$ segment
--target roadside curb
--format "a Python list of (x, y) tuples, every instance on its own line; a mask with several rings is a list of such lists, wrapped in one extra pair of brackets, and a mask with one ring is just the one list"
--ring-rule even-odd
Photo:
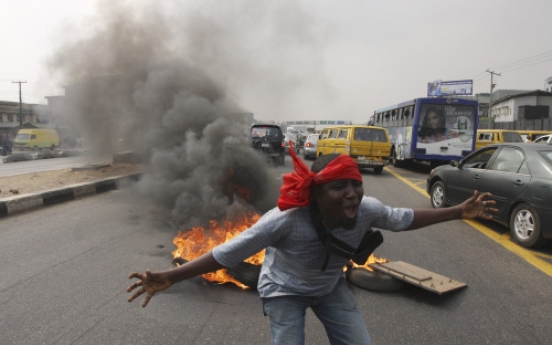
[(134, 173), (136, 174), (125, 175), (113, 177), (95, 181), (76, 184), (57, 189), (46, 190), (38, 193), (32, 193), (9, 197), (0, 200), (0, 218), (6, 217), (12, 215), (29, 211), (39, 208), (78, 199), (107, 191), (114, 190), (133, 182), (137, 182), (143, 173)]

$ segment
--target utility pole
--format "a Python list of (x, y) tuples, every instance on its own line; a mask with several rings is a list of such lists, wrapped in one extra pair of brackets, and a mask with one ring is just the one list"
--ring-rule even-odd
[(19, 85), (19, 117), (20, 129), (22, 129), (22, 100), (21, 85), (22, 83), (26, 83), (26, 81), (12, 81), (12, 83), (18, 83)]
[(491, 120), (491, 115), (492, 99), (493, 88), (497, 85), (493, 83), (493, 76), (496, 75), (501, 76), (501, 74), (495, 72), (488, 69), (485, 71), (491, 74), (490, 83), (490, 87), (489, 104), (488, 111), (489, 123)]

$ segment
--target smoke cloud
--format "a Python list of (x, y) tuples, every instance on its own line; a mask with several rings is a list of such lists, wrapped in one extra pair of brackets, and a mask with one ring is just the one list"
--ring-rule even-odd
[(140, 192), (165, 209), (172, 220), (178, 224), (203, 225), (207, 220), (227, 218), (249, 206), (237, 201), (243, 188), (250, 191), (247, 202), (260, 212), (275, 206), (280, 181), (275, 179), (263, 158), (251, 148), (247, 133), (250, 124), (240, 113), (255, 112), (248, 104), (252, 95), (244, 90), (255, 90), (255, 101), (268, 102), (277, 113), (286, 110), (286, 101), (311, 76), (318, 82), (321, 77), (317, 70), (316, 43), (309, 18), (301, 9), (290, 3), (266, 4), (256, 1), (208, 2), (196, 5), (166, 2), (163, 7), (156, 1), (130, 2), (100, 1), (96, 18), (88, 18), (86, 29), (80, 30), (73, 28), (50, 59), (49, 68), (65, 85), (65, 99), (60, 109), (67, 123), (87, 138), (87, 142), (103, 155), (127, 149), (146, 153), (151, 170), (138, 184)]

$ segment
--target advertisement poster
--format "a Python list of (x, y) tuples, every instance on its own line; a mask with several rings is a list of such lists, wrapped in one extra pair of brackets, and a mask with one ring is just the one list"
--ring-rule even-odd
[(420, 110), (420, 118), (417, 135), (417, 147), (426, 149), (426, 154), (446, 155), (461, 155), (462, 151), (471, 149), (474, 135), (474, 123), (475, 110), (473, 106), (448, 105), (428, 104), (423, 104)]
[(447, 81), (436, 80), (436, 81), (428, 83), (428, 96), (449, 96), (472, 95), (473, 91), (473, 80)]

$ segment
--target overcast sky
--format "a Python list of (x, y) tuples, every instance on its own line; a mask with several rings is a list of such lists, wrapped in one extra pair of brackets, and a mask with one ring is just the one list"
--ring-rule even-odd
[[(256, 118), (268, 120), (318, 120), (339, 119), (364, 124), (375, 109), (426, 95), (428, 82), (440, 79), (444, 81), (474, 79), (474, 93), (487, 93), (490, 88), (490, 70), (502, 75), (493, 77), (498, 89), (543, 89), (545, 79), (552, 76), (552, 0), (503, 1), (499, 0), (426, 1), (360, 0), (273, 1), (265, 0), (171, 1), (138, 0), (127, 1), (136, 12), (154, 4), (161, 15), (157, 18), (174, 31), (167, 49), (186, 58), (179, 41), (183, 37), (199, 39), (211, 48), (201, 52), (204, 64), (216, 64), (229, 93), (238, 98), (242, 107), (254, 113)], [(47, 62), (66, 42), (77, 42), (97, 33), (102, 21), (97, 0), (0, 0), (0, 40), (2, 47), (0, 54), (0, 101), (19, 101), (19, 84), (13, 82), (21, 81), (23, 102), (45, 104), (47, 96), (64, 94), (61, 86), (75, 81), (58, 79), (48, 71)], [(103, 1), (103, 8), (111, 6), (109, 1)], [(202, 31), (197, 29), (197, 23), (203, 23)]]

